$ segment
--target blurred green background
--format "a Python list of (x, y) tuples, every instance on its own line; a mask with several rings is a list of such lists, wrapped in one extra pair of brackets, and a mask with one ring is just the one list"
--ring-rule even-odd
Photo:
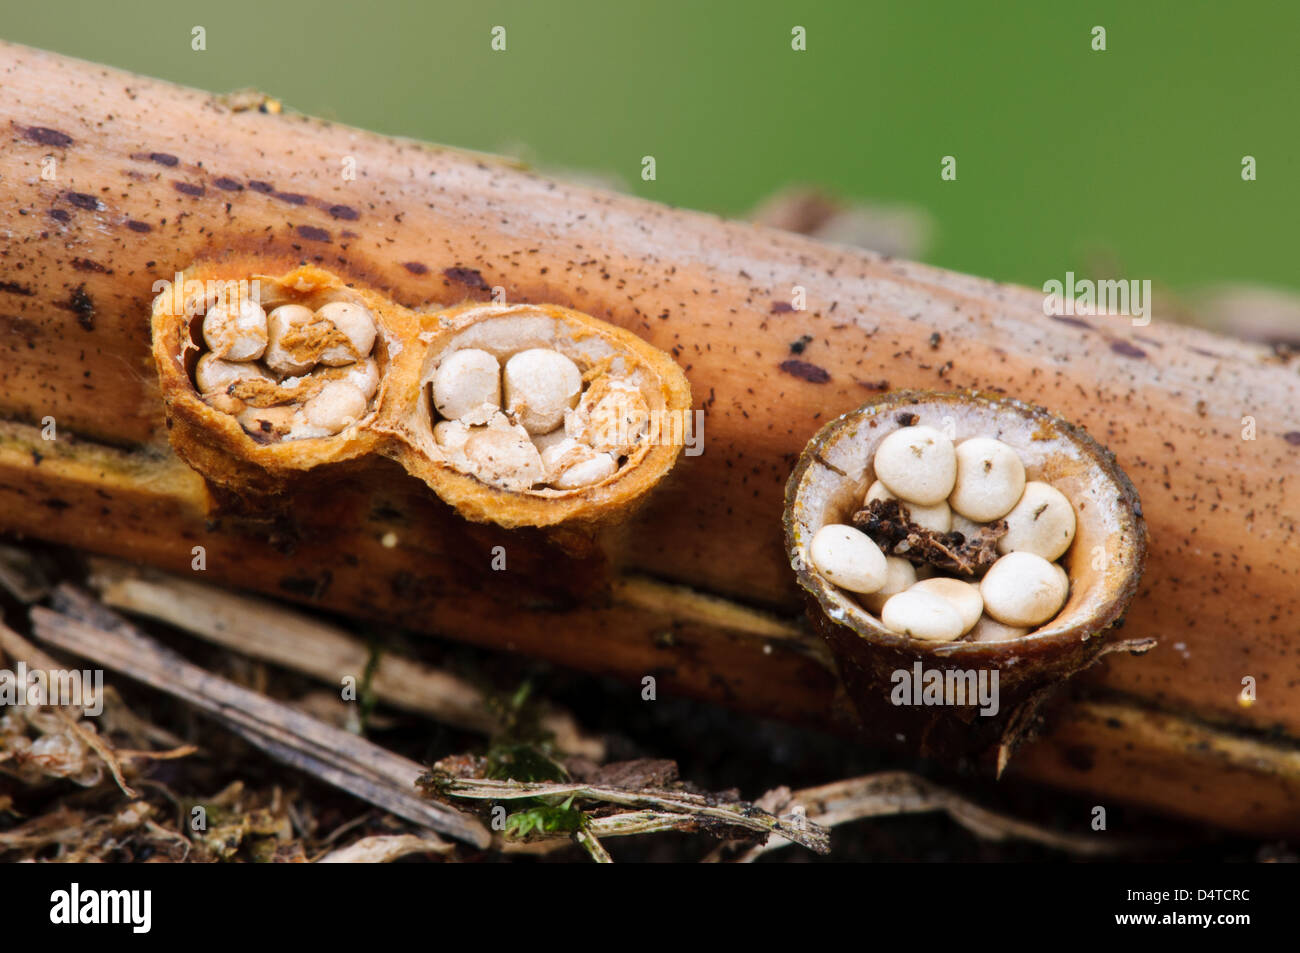
[[(738, 217), (790, 184), (812, 184), (849, 199), (914, 207), (934, 224), (923, 258), (946, 267), (1036, 286), (1071, 269), (1082, 275), (1146, 278), (1180, 291), (1230, 279), (1300, 289), (1295, 237), (1300, 198), (1300, 29), (1300, 3), (896, 3), (655, 0), (654, 4), (525, 0), (465, 0), (459, 3), (332, 0), (313, 2), (146, 0), (113, 3), (0, 0), (0, 37), (215, 91), (254, 86), (281, 99), (286, 107), (378, 131), (521, 157), (544, 169), (578, 169), (617, 178), (636, 195)], [(648, 153), (657, 159), (657, 181), (642, 182), (639, 160)], [(957, 157), (957, 181), (940, 181), (943, 155)], [(1242, 182), (1242, 156), (1257, 157), (1258, 181)], [(807, 28), (807, 52), (791, 51), (791, 28)], [(506, 26), (507, 51), (490, 50), (490, 30)], [(207, 50), (190, 50), (191, 27), (205, 26)], [(1091, 51), (1093, 26), (1107, 28), (1107, 51)]]

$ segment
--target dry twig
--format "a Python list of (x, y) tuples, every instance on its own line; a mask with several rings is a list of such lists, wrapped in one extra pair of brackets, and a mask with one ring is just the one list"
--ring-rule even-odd
[[(891, 770), (792, 793), (787, 789), (774, 790), (758, 802), (773, 810), (803, 812), (811, 823), (832, 827), (865, 818), (940, 811), (980, 838), (995, 841), (1015, 839), (1028, 841), (1076, 855), (1094, 857), (1118, 855), (1150, 846), (1112, 836), (1067, 834), (991, 811), (918, 775)], [(765, 843), (752, 846), (736, 859), (740, 862), (751, 862), (763, 854), (789, 845), (790, 841), (778, 835)], [(710, 860), (721, 860), (726, 849), (725, 844), (710, 855)]]
[[(531, 782), (457, 777), (432, 773), (421, 778), (420, 785), (435, 796), (494, 801), (530, 798), (575, 798), (642, 809), (634, 815), (615, 815), (589, 830), (608, 836), (674, 829), (716, 830), (729, 827), (764, 835), (774, 834), (819, 853), (829, 853), (829, 831), (815, 823), (808, 823), (801, 817), (778, 816), (752, 804), (682, 791), (626, 788), (577, 782)], [(668, 824), (664, 821), (673, 814), (682, 819), (680, 824)]]
[[(158, 620), (237, 652), (313, 676), (336, 687), (342, 674), (362, 674), (371, 663), (371, 648), (345, 631), (265, 600), (239, 595), (156, 571), (140, 569), (113, 560), (95, 559), (90, 583), (107, 605)], [(369, 677), (369, 689), (387, 704), (430, 717), (447, 725), (491, 735), (501, 728), (501, 717), (489, 707), (481, 691), (465, 679), (386, 651), (379, 658)], [(570, 713), (552, 709), (541, 714), (538, 727), (552, 735), (557, 749), (595, 761), (603, 760), (606, 748), (601, 740), (583, 733)]]
[(444, 841), (411, 834), (401, 835), (381, 835), (366, 837), (342, 848), (334, 850), (319, 859), (317, 863), (387, 863), (404, 856), (419, 853), (446, 854), (454, 850), (454, 846)]
[(37, 638), (122, 672), (158, 690), (184, 699), (271, 755), (405, 819), (483, 848), (491, 837), (478, 821), (446, 806), (419, 798), (410, 788), (423, 771), (419, 765), (356, 736), (324, 724), (282, 704), (210, 674), (160, 646), (66, 583), (58, 588), (56, 598), (78, 617), (35, 606), (31, 616)]

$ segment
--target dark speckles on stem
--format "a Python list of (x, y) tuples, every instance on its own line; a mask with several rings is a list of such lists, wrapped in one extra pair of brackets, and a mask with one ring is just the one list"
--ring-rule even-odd
[(85, 273), (89, 273), (112, 274), (112, 270), (97, 262), (86, 258), (73, 258), (70, 263), (75, 270)]
[(248, 184), (248, 188), (256, 192), (264, 194), (274, 194), (274, 188), (271, 184), (261, 181), (255, 180), (251, 180)]
[(215, 179), (212, 184), (217, 188), (224, 191), (241, 191), (245, 188), (241, 183), (232, 178), (223, 176)]
[(791, 303), (783, 301), (773, 301), (770, 307), (770, 313), (776, 314), (779, 313), (789, 313), (795, 311)]
[(1092, 330), (1093, 328), (1091, 324), (1077, 317), (1066, 315), (1051, 315), (1054, 320), (1087, 330)]
[(1113, 352), (1126, 357), (1137, 359), (1145, 359), (1147, 355), (1145, 351), (1125, 341), (1119, 340), (1111, 341), (1110, 348)]
[(152, 226), (148, 223), (136, 220), (128, 220), (126, 224), (129, 230), (139, 233), (147, 233), (152, 231)]
[(426, 275), (429, 271), (428, 266), (420, 262), (412, 261), (403, 263), (403, 267), (412, 274), (417, 275)]
[(306, 240), (322, 242), (331, 242), (331, 236), (328, 231), (314, 226), (306, 225), (298, 225), (296, 229), (297, 234)]
[(34, 296), (34, 292), (29, 288), (17, 282), (9, 281), (0, 281), (0, 292), (28, 297)]
[(14, 315), (0, 314), (0, 336), (10, 336), (22, 338), (24, 344), (31, 350), (36, 350), (36, 340), (40, 335), (40, 326), (33, 322)]
[(71, 312), (76, 316), (78, 323), (85, 331), (90, 332), (94, 330), (95, 307), (93, 300), (85, 290), (85, 285), (81, 284), (71, 292), (67, 301), (57, 304), (61, 308)]
[(1064, 749), (1062, 753), (1063, 760), (1072, 768), (1077, 771), (1086, 772), (1093, 770), (1095, 759), (1095, 748), (1088, 745), (1072, 745)]
[(168, 167), (176, 167), (179, 163), (179, 159), (175, 156), (167, 153), (153, 152), (148, 155), (149, 161)]
[(888, 379), (872, 380), (864, 380), (854, 377), (853, 380), (861, 388), (871, 391), (885, 391), (889, 389), (890, 385)]
[(831, 375), (824, 368), (802, 360), (791, 359), (779, 363), (780, 370), (802, 380), (812, 383), (822, 384), (830, 381)]
[(73, 205), (79, 208), (91, 211), (100, 211), (105, 207), (95, 196), (84, 193), (70, 191), (66, 193), (67, 200)]
[(280, 589), (295, 595), (310, 599), (318, 599), (327, 592), (332, 582), (333, 573), (327, 569), (318, 577), (294, 576), (286, 576), (280, 579), (278, 583)]
[(359, 219), (360, 215), (356, 210), (346, 205), (338, 204), (329, 207), (328, 212), (332, 218), (350, 221), (355, 221)]
[(176, 191), (195, 198), (201, 197), (206, 193), (203, 187), (180, 181), (173, 181), (172, 184)]
[(1300, 446), (1300, 431), (1294, 431), (1284, 434), (1284, 440), (1289, 444), (1293, 446)]
[(308, 200), (306, 196), (294, 193), (276, 192), (271, 192), (272, 197), (292, 205), (301, 206), (306, 204)]
[(489, 286), (479, 271), (475, 269), (457, 266), (444, 269), (442, 274), (449, 280), (480, 290), (489, 290)]
[(74, 141), (70, 136), (57, 130), (47, 127), (32, 126), (25, 129), (24, 134), (26, 138), (41, 145), (58, 148), (66, 148), (72, 145)]
[(71, 219), (71, 215), (67, 210), (55, 208), (51, 208), (48, 213), (51, 218), (61, 223), (68, 223)]

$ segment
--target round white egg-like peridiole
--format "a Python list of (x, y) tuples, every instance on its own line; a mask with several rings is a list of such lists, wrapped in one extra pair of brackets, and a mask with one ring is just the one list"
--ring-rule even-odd
[(931, 593), (911, 589), (891, 597), (885, 604), (881, 613), (881, 621), (889, 630), (917, 639), (927, 641), (951, 641), (962, 635), (962, 618), (957, 608), (945, 599)]
[(522, 428), (508, 423), (499, 413), (489, 426), (474, 428), (463, 446), (463, 452), (482, 480), (499, 483), (509, 489), (520, 489), (532, 486), (544, 479), (545, 470), (538, 452)]
[(886, 579), (881, 588), (864, 596), (861, 601), (871, 612), (879, 614), (888, 599), (914, 586), (917, 581), (916, 568), (907, 560), (900, 557), (886, 556)]
[(809, 556), (816, 570), (833, 584), (855, 593), (870, 593), (878, 590), (885, 584), (887, 577), (887, 564), (885, 555), (871, 538), (854, 527), (842, 524), (828, 524), (820, 529), (814, 536), (809, 547)]
[(577, 406), (582, 390), (582, 372), (572, 360), (555, 350), (544, 348), (533, 348), (515, 354), (506, 362), (503, 379), (506, 408), (531, 435), (549, 433), (564, 422), (565, 413)]
[(1002, 518), (1010, 512), (1020, 498), (1026, 483), (1025, 469), (1017, 452), (1007, 444), (993, 438), (977, 437), (962, 441), (955, 449), (957, 467), (955, 483), (948, 501), (954, 511), (973, 521), (986, 522)]
[(368, 404), (363, 392), (354, 385), (345, 381), (333, 381), (328, 383), (303, 406), (303, 416), (309, 425), (336, 433), (362, 419), (367, 414)]
[(434, 427), (434, 437), (439, 446), (450, 452), (462, 450), (471, 433), (469, 427), (457, 420), (444, 420), (438, 422)]
[(998, 549), (1000, 553), (1030, 552), (1050, 561), (1056, 560), (1068, 550), (1075, 536), (1076, 520), (1074, 509), (1065, 495), (1047, 483), (1032, 481), (1027, 484), (1019, 501), (1006, 517), (1007, 531), (998, 541)]
[(886, 436), (878, 446), (874, 459), (874, 473), (896, 497), (904, 501), (930, 506), (945, 500), (952, 490), (956, 475), (956, 456), (952, 441), (940, 431), (927, 426), (912, 426), (900, 429)]
[(564, 490), (587, 486), (605, 479), (613, 474), (617, 468), (617, 464), (609, 453), (597, 453), (590, 458), (575, 464), (564, 471), (552, 484), (557, 489)]
[(1028, 634), (1029, 628), (1005, 625), (986, 614), (981, 616), (971, 633), (969, 641), (974, 642), (1000, 642), (1016, 640)]
[(219, 358), (235, 362), (255, 360), (263, 355), (267, 345), (268, 335), (267, 315), (260, 305), (247, 296), (234, 301), (222, 301), (215, 304), (206, 311), (202, 324), (202, 334), (210, 352)]
[(348, 339), (348, 345), (336, 345), (325, 350), (320, 357), (320, 362), (329, 366), (339, 366), (348, 364), (367, 356), (373, 348), (376, 336), (376, 325), (370, 312), (363, 305), (342, 301), (335, 301), (324, 305), (316, 311), (317, 316), (328, 321)]
[(934, 577), (916, 582), (911, 590), (931, 593), (945, 599), (955, 607), (962, 619), (962, 633), (966, 632), (976, 625), (983, 612), (983, 600), (977, 586), (960, 580), (947, 577)]
[[(448, 420), (457, 420), (475, 411), (488, 412), (501, 409), (501, 369), (497, 358), (485, 350), (466, 348), (454, 352), (441, 360), (433, 378), (433, 401), (438, 414)], [(485, 423), (476, 417), (471, 423)]]
[(311, 309), (299, 304), (284, 304), (273, 309), (267, 317), (268, 341), (263, 360), (270, 369), (281, 376), (298, 376), (312, 369), (314, 361), (309, 360), (297, 361), (282, 342), (292, 333), (315, 322), (315, 314)]
[(1058, 562), (1052, 562), (1051, 564), (1064, 586), (1068, 600), (1070, 585), (1070, 580), (1067, 572)]
[(1030, 627), (1038, 626), (1054, 617), (1064, 604), (1069, 589), (1057, 567), (1042, 557), (1030, 552), (1013, 552), (1001, 557), (987, 572), (980, 583), (980, 593), (984, 601), (985, 611), (995, 619), (1007, 625)]
[(374, 396), (378, 388), (380, 378), (378, 364), (373, 358), (365, 358), (351, 366), (343, 373), (342, 379), (356, 387), (368, 401)]
[(213, 352), (208, 352), (199, 358), (195, 370), (195, 384), (200, 393), (207, 394), (217, 391), (225, 391), (231, 384), (244, 380), (256, 380), (271, 381), (271, 377), (257, 365), (253, 363), (228, 361), (219, 357)]
[(547, 434), (531, 434), (530, 438), (540, 453), (544, 454), (550, 448), (561, 444), (572, 439), (567, 433), (564, 427), (559, 427)]
[[(564, 490), (587, 486), (600, 481), (613, 474), (618, 467), (614, 459), (609, 453), (597, 452), (588, 446), (574, 439), (566, 438), (550, 443), (540, 451), (540, 456), (553, 488)], [(538, 446), (538, 440), (533, 440), (534, 446)]]

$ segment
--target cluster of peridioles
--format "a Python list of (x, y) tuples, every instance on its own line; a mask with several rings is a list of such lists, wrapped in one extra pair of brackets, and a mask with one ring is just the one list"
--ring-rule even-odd
[(977, 536), (989, 522), (1005, 520), (1005, 532), (996, 540), (1000, 556), (977, 583), (939, 575), (921, 578), (912, 562), (898, 555), (886, 555), (872, 538), (852, 525), (828, 524), (814, 536), (809, 552), (814, 566), (831, 583), (854, 594), (889, 630), (925, 641), (953, 641), (969, 634), (972, 641), (1004, 641), (1021, 637), (1055, 617), (1067, 600), (1070, 584), (1067, 572), (1056, 562), (1070, 547), (1076, 531), (1076, 515), (1067, 497), (1049, 483), (1026, 480), (1025, 466), (1014, 448), (992, 437), (971, 437), (955, 445), (943, 432), (929, 426), (908, 426), (883, 438), (873, 459), (874, 478), (863, 501), (899, 499), (911, 522), (935, 533)]

